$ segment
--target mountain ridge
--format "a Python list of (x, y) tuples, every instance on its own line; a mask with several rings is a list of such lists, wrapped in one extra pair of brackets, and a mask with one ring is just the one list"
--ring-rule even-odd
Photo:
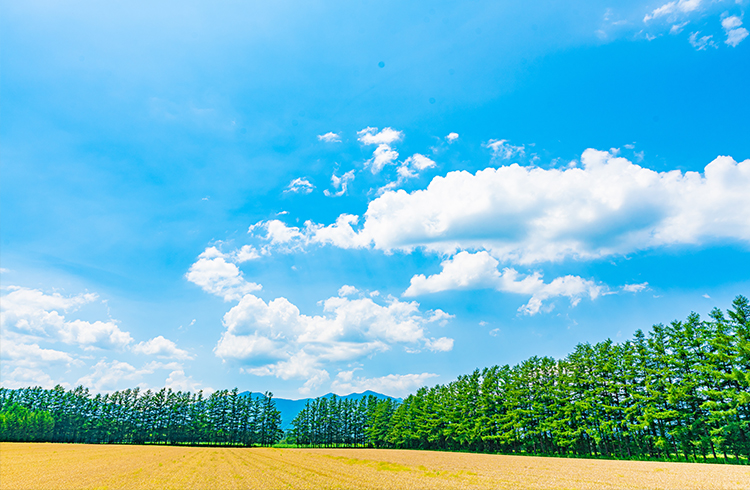
[[(334, 393), (328, 393), (319, 397), (311, 397), (294, 400), (292, 399), (279, 398), (273, 397), (276, 407), (281, 413), (282, 422), (281, 427), (284, 431), (291, 427), (291, 422), (296, 416), (305, 406), (307, 402), (319, 398), (325, 398), (329, 399), (335, 396), (340, 399), (354, 400), (357, 401), (372, 395), (379, 399), (392, 399), (401, 403), (402, 399), (369, 390), (359, 393), (351, 393), (347, 395), (338, 395)], [(257, 392), (245, 391), (238, 394), (241, 396), (250, 396), (254, 398), (263, 396), (263, 393)]]

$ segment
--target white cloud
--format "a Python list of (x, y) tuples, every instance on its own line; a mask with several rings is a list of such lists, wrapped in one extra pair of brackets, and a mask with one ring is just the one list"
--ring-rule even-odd
[(493, 153), (493, 158), (508, 160), (516, 156), (523, 156), (525, 152), (525, 148), (523, 145), (519, 146), (515, 146), (508, 143), (508, 140), (490, 140), (485, 146), (491, 149)]
[(192, 376), (186, 376), (184, 370), (178, 369), (171, 372), (165, 381), (165, 387), (170, 388), (174, 391), (187, 391), (195, 393), (202, 390), (205, 395), (209, 395), (215, 391), (213, 388), (201, 385), (203, 384), (192, 379)]
[(452, 143), (458, 139), (459, 138), (459, 134), (454, 132), (451, 132), (446, 136), (446, 140), (450, 143)]
[(233, 252), (232, 255), (233, 261), (237, 263), (242, 263), (260, 258), (260, 254), (255, 248), (250, 245), (243, 245), (240, 249)]
[(677, 14), (688, 14), (698, 9), (701, 6), (702, 0), (676, 0), (662, 5), (658, 7), (644, 17), (643, 21), (647, 22), (654, 19), (662, 17), (670, 16), (670, 18)]
[(406, 159), (397, 169), (398, 179), (381, 188), (379, 192), (381, 194), (386, 191), (393, 189), (399, 186), (408, 179), (414, 178), (418, 176), (419, 172), (426, 169), (435, 167), (436, 163), (426, 156), (419, 154), (414, 154)]
[(365, 162), (365, 167), (370, 167), (372, 173), (375, 174), (380, 172), (384, 166), (392, 163), (397, 160), (399, 155), (397, 151), (393, 150), (389, 145), (381, 144), (374, 150), (372, 158)]
[(540, 272), (522, 277), (515, 269), (507, 268), (500, 272), (498, 268), (499, 262), (485, 251), (471, 253), (464, 251), (443, 262), (441, 272), (427, 277), (421, 274), (412, 277), (410, 287), (405, 291), (404, 296), (414, 296), (448, 290), (465, 289), (493, 288), (502, 292), (520, 294), (531, 297), (527, 304), (518, 310), (531, 315), (538, 313), (547, 299), (561, 296), (569, 298), (574, 307), (584, 295), (594, 299), (607, 290), (604, 286), (598, 285), (592, 281), (573, 276), (558, 277), (549, 283), (544, 283)]
[(140, 380), (146, 375), (152, 374), (158, 370), (182, 371), (183, 367), (180, 363), (174, 362), (165, 363), (156, 361), (149, 362), (139, 369), (126, 362), (115, 360), (109, 362), (105, 358), (99, 360), (95, 365), (91, 367), (91, 373), (80, 378), (75, 384), (93, 388), (96, 391), (109, 392), (129, 386)]
[(324, 368), (325, 363), (348, 362), (389, 349), (394, 345), (423, 346), (434, 351), (449, 351), (452, 347), (453, 340), (446, 337), (435, 339), (426, 337), (428, 325), (445, 321), (451, 317), (440, 310), (421, 313), (417, 302), (403, 302), (389, 296), (384, 304), (375, 303), (371, 298), (348, 298), (357, 290), (351, 286), (342, 286), (339, 296), (331, 297), (322, 302), (324, 315), (310, 316), (300, 313), (299, 309), (285, 298), (277, 298), (267, 303), (261, 299), (250, 294), (244, 296), (238, 304), (225, 314), (223, 321), (225, 329), (214, 350), (216, 355), (225, 360), (233, 360), (243, 365), (243, 371), (254, 375), (311, 380), (306, 389), (313, 389), (329, 378)]
[(265, 222), (262, 222), (252, 226), (265, 228), (266, 232), (266, 240), (269, 240), (273, 244), (287, 244), (295, 240), (298, 240), (304, 238), (298, 227), (289, 227), (279, 220), (270, 220)]
[(162, 358), (166, 358), (186, 360), (193, 358), (188, 352), (182, 349), (177, 348), (176, 344), (172, 341), (160, 335), (149, 340), (137, 344), (132, 347), (134, 353), (155, 356)]
[(742, 27), (742, 22), (739, 16), (730, 16), (723, 18), (721, 24), (727, 36), (725, 43), (730, 46), (735, 47), (748, 36), (748, 30)]
[(675, 24), (671, 26), (670, 31), (669, 31), (671, 35), (679, 34), (689, 22), (685, 20), (685, 22), (679, 24)]
[(384, 166), (394, 162), (398, 159), (399, 153), (392, 148), (392, 144), (402, 139), (403, 133), (388, 127), (379, 132), (374, 127), (368, 127), (358, 132), (358, 140), (365, 145), (377, 145), (372, 158), (365, 162), (365, 167), (370, 167), (372, 174), (380, 173)]
[(474, 174), (464, 171), (451, 172), (443, 177), (435, 177), (426, 189), (407, 193), (402, 190), (385, 193), (369, 203), (364, 222), (359, 231), (353, 228), (359, 222), (356, 216), (342, 214), (334, 225), (324, 226), (307, 223), (304, 234), (310, 243), (327, 243), (344, 248), (372, 247), (388, 252), (397, 250), (410, 251), (418, 247), (444, 254), (452, 254), (461, 250), (485, 250), (500, 261), (527, 264), (571, 258), (586, 260), (676, 244), (700, 244), (718, 241), (750, 241), (750, 223), (744, 210), (750, 209), (750, 159), (739, 163), (727, 156), (718, 157), (704, 168), (704, 172), (655, 172), (609, 153), (589, 149), (582, 154), (583, 168), (545, 169), (513, 165), (485, 169)]
[(287, 193), (298, 193), (307, 194), (311, 193), (314, 189), (314, 185), (305, 178), (297, 178), (292, 180), (284, 192)]
[(729, 30), (739, 28), (742, 24), (741, 19), (737, 16), (729, 16), (722, 19), (721, 23), (723, 28), (728, 31)]
[(339, 134), (333, 132), (329, 132), (327, 133), (322, 135), (318, 135), (318, 140), (324, 142), (328, 143), (332, 143), (341, 142), (341, 138)]
[(420, 154), (415, 154), (410, 157), (408, 157), (398, 169), (398, 173), (399, 177), (404, 179), (416, 177), (420, 171), (430, 168), (435, 167), (437, 163), (425, 156)]
[(0, 373), (0, 386), (7, 389), (14, 389), (39, 386), (45, 389), (50, 389), (59, 384), (67, 389), (71, 388), (70, 384), (59, 379), (54, 379), (47, 373), (40, 369), (25, 367), (17, 367), (9, 372), (5, 367)]
[(643, 282), (645, 283), (633, 284), (628, 284), (624, 285), (621, 287), (622, 291), (627, 292), (638, 293), (648, 288), (648, 282)]
[[(242, 273), (236, 265), (226, 261), (226, 256), (214, 247), (209, 247), (199, 256), (197, 261), (192, 265), (185, 277), (189, 281), (197, 285), (207, 292), (222, 297), (225, 301), (238, 300), (245, 294), (261, 289), (260, 285), (246, 281)], [(245, 257), (240, 250), (240, 256)]]
[(347, 192), (348, 186), (349, 183), (354, 180), (355, 176), (354, 170), (350, 170), (342, 175), (341, 177), (336, 176), (335, 171), (332, 175), (331, 180), (333, 187), (338, 191), (331, 192), (328, 190), (324, 190), (324, 194), (327, 196), (339, 197), (343, 195)]
[(338, 294), (340, 297), (344, 297), (352, 295), (357, 293), (359, 291), (356, 287), (348, 285), (344, 285), (338, 290)]
[(127, 332), (121, 331), (118, 326), (114, 321), (110, 321), (104, 322), (100, 321), (90, 322), (79, 320), (73, 320), (75, 321), (65, 322), (59, 332), (60, 338), (63, 342), (70, 344), (76, 344), (87, 350), (94, 348), (107, 348), (122, 349), (132, 342), (132, 336)]
[(40, 290), (11, 286), (10, 293), (3, 296), (0, 308), (0, 323), (4, 330), (13, 331), (50, 341), (77, 345), (83, 349), (102, 348), (122, 349), (132, 342), (132, 338), (128, 332), (122, 331), (114, 320), (89, 322), (77, 319), (69, 322), (61, 312), (68, 313), (76, 310), (82, 306), (97, 299), (97, 295), (89, 293), (68, 297), (64, 297), (58, 293), (46, 294)]
[(432, 351), (439, 352), (447, 352), (452, 350), (454, 343), (454, 339), (444, 337), (436, 339), (428, 339), (426, 342), (426, 348)]
[(439, 376), (433, 373), (411, 374), (406, 374), (402, 375), (396, 374), (373, 378), (359, 377), (354, 378), (352, 375), (353, 371), (341, 371), (334, 380), (331, 385), (332, 390), (340, 395), (344, 395), (352, 393), (360, 393), (369, 390), (392, 396), (400, 397), (404, 397), (418, 388), (424, 386), (429, 379)]
[[(24, 335), (18, 336), (8, 335), (8, 332), (3, 332), (2, 343), (2, 350), (0, 353), (3, 359), (12, 361), (12, 365), (30, 368), (35, 368), (59, 364), (68, 366), (81, 363), (75, 359), (69, 353), (57, 350), (42, 348), (29, 337)], [(30, 343), (23, 343), (24, 340)]]
[(390, 145), (402, 139), (403, 133), (400, 131), (395, 130), (389, 127), (384, 128), (382, 131), (378, 132), (378, 128), (368, 127), (358, 132), (358, 140), (365, 145)]
[(690, 34), (688, 39), (690, 44), (697, 50), (706, 50), (707, 47), (717, 47), (716, 43), (712, 39), (712, 35), (705, 36), (699, 37), (700, 32), (694, 32)]
[(317, 225), (310, 222), (306, 223), (305, 233), (307, 242), (322, 244), (332, 244), (341, 248), (361, 248), (369, 245), (370, 240), (367, 236), (354, 230), (353, 225), (357, 224), (359, 220), (358, 216), (345, 214), (339, 216), (334, 224), (327, 226)]
[(113, 391), (123, 386), (122, 382), (127, 381), (131, 382), (141, 379), (144, 374), (149, 374), (154, 371), (146, 369), (138, 369), (127, 363), (115, 360), (108, 362), (104, 358), (92, 367), (93, 372), (88, 375), (81, 377), (75, 384), (93, 388), (95, 391)]
[(0, 324), (6, 327), (12, 327), (20, 331), (24, 331), (28, 333), (45, 333), (48, 328), (60, 329), (64, 322), (64, 316), (58, 312), (75, 311), (85, 304), (93, 302), (99, 297), (95, 294), (88, 293), (67, 297), (63, 297), (60, 293), (46, 294), (40, 290), (11, 286), (6, 289), (11, 292), (4, 295), (0, 304)]

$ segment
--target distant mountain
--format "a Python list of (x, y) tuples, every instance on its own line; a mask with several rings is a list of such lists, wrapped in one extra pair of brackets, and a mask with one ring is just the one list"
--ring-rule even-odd
[[(307, 398), (295, 400), (273, 397), (277, 409), (281, 412), (282, 423), (281, 426), (284, 430), (291, 428), (291, 422), (296, 416), (305, 406), (308, 400), (311, 401), (315, 398)], [(400, 402), (402, 399), (392, 397), (368, 390), (362, 393), (354, 393), (342, 396), (336, 395), (338, 398), (357, 401), (372, 395), (379, 399), (392, 399)], [(263, 397), (262, 393), (245, 391), (238, 394), (241, 396), (250, 396), (254, 398)], [(322, 396), (322, 398), (330, 398), (334, 396), (333, 392)]]

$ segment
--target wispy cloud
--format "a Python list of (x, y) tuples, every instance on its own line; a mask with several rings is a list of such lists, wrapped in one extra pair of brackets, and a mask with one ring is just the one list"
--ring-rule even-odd
[(289, 193), (296, 193), (307, 194), (311, 193), (314, 189), (314, 185), (305, 178), (297, 178), (291, 181), (284, 192)]
[(353, 181), (355, 177), (355, 173), (354, 170), (350, 170), (339, 177), (334, 173), (332, 174), (331, 181), (335, 191), (331, 193), (328, 189), (323, 191), (326, 196), (339, 197), (347, 193), (349, 183)]
[(321, 135), (317, 136), (318, 140), (323, 142), (330, 143), (334, 143), (341, 142), (341, 135), (333, 132), (328, 132), (328, 133)]
[(700, 31), (691, 33), (688, 39), (689, 43), (698, 51), (706, 50), (706, 48), (711, 47), (716, 48), (718, 47), (712, 39), (713, 35), (700, 36)]
[(669, 2), (658, 7), (644, 17), (643, 21), (648, 22), (651, 20), (663, 17), (670, 17), (676, 14), (685, 14), (693, 12), (700, 8), (702, 1), (700, 0), (677, 0), (675, 1)]
[(493, 139), (484, 145), (491, 150), (493, 154), (493, 158), (504, 160), (508, 160), (516, 156), (523, 156), (525, 152), (525, 148), (524, 145), (518, 146), (511, 145), (506, 139), (499, 140)]

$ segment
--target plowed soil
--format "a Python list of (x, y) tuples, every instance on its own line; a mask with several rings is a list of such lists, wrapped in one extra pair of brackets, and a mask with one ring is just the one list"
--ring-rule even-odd
[(571, 459), (397, 450), (234, 448), (1, 443), (0, 448), (0, 489), (101, 489), (409, 489), (680, 489), (750, 489), (750, 466)]

